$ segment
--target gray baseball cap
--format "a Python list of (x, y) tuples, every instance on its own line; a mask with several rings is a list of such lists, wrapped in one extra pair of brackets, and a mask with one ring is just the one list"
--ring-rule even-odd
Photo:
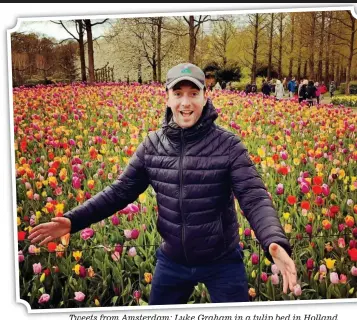
[(167, 89), (171, 89), (174, 85), (181, 81), (186, 80), (190, 81), (197, 85), (202, 90), (205, 86), (205, 74), (200, 68), (193, 64), (189, 63), (182, 63), (175, 66), (168, 71), (167, 76), (166, 85)]

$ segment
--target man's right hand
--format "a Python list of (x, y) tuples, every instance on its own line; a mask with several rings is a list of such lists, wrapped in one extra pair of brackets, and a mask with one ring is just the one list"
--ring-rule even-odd
[(71, 228), (71, 220), (67, 218), (63, 217), (56, 217), (51, 219), (51, 222), (45, 223), (38, 225), (31, 230), (28, 239), (31, 240), (31, 243), (36, 243), (40, 241), (39, 245), (41, 246), (60, 237), (65, 235), (70, 232)]

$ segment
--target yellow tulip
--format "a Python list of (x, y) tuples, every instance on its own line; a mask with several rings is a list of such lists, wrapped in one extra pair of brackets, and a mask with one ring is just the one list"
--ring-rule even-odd
[(328, 258), (327, 260), (325, 257), (324, 261), (325, 259), (326, 266), (329, 270), (334, 268), (334, 267), (336, 260), (334, 259)]

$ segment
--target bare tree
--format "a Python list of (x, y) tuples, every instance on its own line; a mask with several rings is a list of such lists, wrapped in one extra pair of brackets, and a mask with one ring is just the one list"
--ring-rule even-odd
[[(355, 48), (355, 37), (357, 30), (357, 26), (355, 18), (352, 15), (350, 11), (342, 11), (337, 13), (335, 17), (333, 17), (334, 22), (339, 24), (341, 27), (340, 32), (331, 31), (331, 32), (338, 42), (335, 44), (338, 46), (342, 46), (348, 49), (348, 55), (343, 54), (339, 49), (338, 54), (347, 60), (346, 73), (345, 79), (346, 85), (345, 90), (345, 94), (349, 94), (350, 90), (349, 90), (351, 78), (351, 70), (353, 58), (357, 53), (357, 48)], [(341, 74), (341, 70), (338, 74), (339, 75)]]
[[(87, 82), (86, 72), (85, 55), (84, 40), (85, 28), (83, 22), (83, 20), (75, 20), (69, 21), (75, 23), (76, 31), (78, 35), (78, 37), (73, 34), (64, 23), (64, 22), (60, 20), (61, 21), (55, 22), (57, 21), (52, 21), (53, 23), (61, 25), (72, 38), (68, 38), (73, 39), (77, 41), (79, 46), (80, 65), (81, 67), (81, 78), (83, 82)], [(60, 41), (63, 42), (69, 39), (67, 39)]]
[(254, 82), (256, 77), (258, 52), (259, 38), (260, 33), (266, 28), (266, 23), (267, 15), (265, 14), (261, 14), (257, 13), (255, 14), (248, 14), (248, 18), (249, 24), (252, 30), (253, 35), (252, 52), (248, 52), (252, 55), (251, 76), (251, 81)]
[(271, 13), (270, 16), (270, 21), (269, 40), (269, 47), (268, 58), (268, 62), (267, 77), (269, 81), (271, 79), (272, 65), (273, 47), (273, 43), (274, 25), (274, 13)]
[(212, 38), (213, 50), (212, 55), (217, 55), (222, 62), (222, 67), (225, 68), (228, 62), (227, 51), (228, 45), (231, 40), (235, 36), (236, 30), (234, 23), (234, 18), (231, 16), (225, 16), (224, 20), (215, 22), (214, 21), (214, 25), (212, 34)]

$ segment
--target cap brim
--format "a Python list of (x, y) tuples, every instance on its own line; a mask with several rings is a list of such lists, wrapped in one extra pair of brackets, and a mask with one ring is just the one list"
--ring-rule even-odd
[(169, 89), (170, 89), (174, 86), (179, 82), (186, 80), (192, 82), (196, 85), (201, 89), (202, 89), (206, 86), (203, 84), (198, 80), (192, 77), (187, 76), (183, 76), (183, 77), (178, 78), (171, 82), (166, 86), (168, 90)]

